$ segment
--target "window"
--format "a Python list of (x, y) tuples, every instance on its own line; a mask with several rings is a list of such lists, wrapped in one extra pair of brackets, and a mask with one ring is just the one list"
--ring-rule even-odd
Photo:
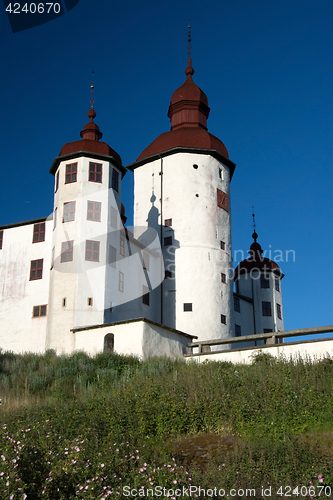
[(122, 236), (120, 236), (120, 255), (125, 256), (125, 238)]
[(33, 309), (33, 318), (37, 317), (46, 316), (47, 310), (47, 305), (43, 305), (39, 306), (34, 306)]
[(239, 312), (240, 314), (240, 299), (236, 297), (234, 297), (234, 310), (235, 312)]
[(63, 298), (62, 302), (62, 306), (65, 307), (66, 307), (66, 298), (67, 297)]
[(55, 255), (55, 247), (52, 248), (51, 263), (51, 268), (49, 269), (53, 269), (54, 265)]
[(143, 304), (150, 306), (149, 305), (149, 288), (143, 285), (143, 291), (142, 300)]
[(235, 325), (235, 335), (236, 337), (240, 337), (241, 335), (241, 326), (236, 324)]
[(223, 173), (222, 169), (219, 169), (219, 177), (222, 181), (223, 179)]
[(261, 274), (260, 278), (261, 284), (261, 288), (266, 288), (266, 289), (270, 288), (269, 278), (264, 274)]
[(280, 304), (276, 304), (277, 308), (277, 317), (280, 319), (282, 319), (282, 313), (281, 306)]
[(61, 262), (64, 262), (73, 261), (73, 241), (65, 241), (67, 242), (62, 242), (61, 255)]
[(112, 189), (113, 189), (118, 192), (119, 188), (119, 172), (113, 168), (112, 173)]
[(280, 292), (280, 281), (278, 277), (275, 277), (275, 290), (279, 292)]
[(184, 302), (183, 307), (184, 312), (192, 312), (192, 303), (185, 303)]
[(228, 194), (218, 189), (217, 190), (217, 206), (223, 209), (228, 212)]
[(76, 202), (74, 201), (72, 202), (70, 202), (64, 203), (63, 212), (63, 222), (75, 221), (75, 212)]
[(226, 315), (221, 314), (221, 323), (226, 325), (227, 323), (226, 319)]
[(165, 226), (167, 227), (171, 227), (172, 225), (172, 219), (166, 219), (165, 222)]
[(263, 300), (262, 305), (262, 312), (263, 316), (271, 316), (271, 303), (269, 302), (264, 302)]
[(220, 248), (223, 250), (225, 250), (225, 242), (224, 241), (220, 241)]
[(165, 237), (164, 240), (164, 246), (171, 246), (172, 244), (172, 237)]
[(225, 273), (221, 273), (221, 281), (222, 283), (226, 283), (226, 274)]
[(124, 292), (124, 274), (121, 272), (119, 272), (119, 291)]
[(142, 252), (143, 262), (143, 268), (147, 270), (148, 272), (149, 270), (149, 265), (150, 261), (149, 257), (150, 257), (148, 252), (144, 251)]
[(65, 181), (66, 185), (68, 183), (76, 182), (77, 180), (77, 163), (72, 163), (74, 164), (70, 164), (66, 165), (66, 170)]
[(112, 207), (111, 208), (111, 218), (110, 222), (111, 226), (115, 229), (117, 229), (117, 217), (118, 211)]
[(273, 330), (269, 328), (264, 328), (264, 333), (269, 333), (273, 332)]
[(107, 333), (104, 338), (104, 342), (103, 351), (106, 352), (112, 352), (114, 349), (114, 334), (110, 333)]
[(90, 162), (89, 165), (89, 181), (101, 183), (102, 181), (102, 164), (99, 164)]
[(3, 243), (3, 230), (1, 230), (0, 233), (0, 250), (2, 249)]
[(93, 304), (93, 298), (89, 297), (88, 300), (88, 306), (92, 306)]
[(114, 246), (109, 245), (109, 264), (114, 268), (116, 268), (116, 248), (112, 247)]
[(100, 242), (96, 241), (86, 240), (86, 251), (85, 260), (88, 261), (99, 262), (99, 252)]
[(165, 273), (165, 279), (172, 278), (172, 272), (170, 270), (166, 270)]
[(55, 184), (55, 191), (56, 193), (59, 187), (59, 169), (56, 175)]
[(33, 239), (32, 241), (33, 243), (45, 241), (45, 223), (42, 223), (38, 224), (34, 224), (33, 233)]
[(54, 222), (53, 231), (56, 227), (57, 221), (57, 208), (55, 208), (54, 213)]
[(42, 279), (43, 269), (43, 259), (38, 259), (40, 260), (35, 260), (31, 261), (30, 274), (30, 280), (35, 280)]
[(87, 212), (87, 220), (96, 221), (101, 221), (101, 203), (99, 202), (88, 201)]

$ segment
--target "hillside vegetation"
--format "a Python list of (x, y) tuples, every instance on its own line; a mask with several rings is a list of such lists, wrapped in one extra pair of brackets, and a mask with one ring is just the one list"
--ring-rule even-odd
[(43, 355), (30, 354), (20, 355), (0, 351), (0, 414), (1, 436), (0, 461), (0, 498), (4, 500), (29, 499), (33, 500), (131, 498), (140, 497), (196, 498), (291, 498), (333, 498), (333, 360), (327, 358), (316, 363), (310, 361), (277, 359), (261, 353), (254, 358), (252, 365), (234, 365), (224, 362), (188, 363), (166, 359), (153, 359), (143, 362), (134, 357), (127, 357), (111, 353), (102, 353), (92, 358), (81, 352), (68, 356), (57, 356), (54, 351), (48, 351)]

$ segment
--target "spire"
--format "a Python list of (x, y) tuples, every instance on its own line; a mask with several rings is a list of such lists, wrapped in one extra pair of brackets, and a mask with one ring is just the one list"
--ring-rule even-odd
[[(191, 52), (192, 54), (191, 41), (191, 27), (189, 23), (188, 28), (188, 65), (185, 71), (185, 74), (189, 77), (187, 78), (192, 80), (192, 75), (194, 74), (194, 70), (192, 67)], [(190, 20), (189, 18), (189, 22), (190, 24)]]
[(81, 138), (95, 141), (99, 141), (102, 137), (102, 133), (100, 132), (99, 127), (92, 121), (96, 116), (96, 112), (94, 109), (94, 90), (93, 77), (94, 73), (92, 70), (92, 82), (90, 86), (91, 92), (91, 101), (90, 99), (91, 106), (87, 114), (90, 120), (90, 122), (85, 125), (83, 129), (80, 133)]
[(256, 232), (256, 225), (255, 218), (254, 207), (252, 207), (252, 211), (253, 211), (252, 215), (253, 223), (253, 227), (254, 231), (253, 232), (252, 237), (254, 241), (251, 245), (249, 252), (253, 261), (262, 260), (261, 254), (262, 256), (263, 251), (260, 244), (257, 241), (258, 235)]
[(253, 221), (253, 227), (254, 231), (252, 235), (253, 240), (254, 238), (254, 243), (256, 243), (258, 236), (258, 234), (256, 232), (256, 228), (255, 217), (254, 208), (252, 205), (252, 211), (253, 211), (252, 215)]

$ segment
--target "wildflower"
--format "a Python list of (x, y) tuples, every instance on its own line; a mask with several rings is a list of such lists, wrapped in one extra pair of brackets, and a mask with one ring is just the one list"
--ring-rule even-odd
[(104, 463), (103, 464), (102, 462), (101, 467), (104, 467)]

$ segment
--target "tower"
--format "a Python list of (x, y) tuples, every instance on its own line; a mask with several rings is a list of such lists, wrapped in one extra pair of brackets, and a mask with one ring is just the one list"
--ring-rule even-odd
[(158, 232), (163, 250), (165, 278), (160, 288), (160, 308), (156, 321), (173, 328), (199, 336), (201, 340), (225, 338), (233, 334), (233, 272), (231, 246), (231, 220), (230, 183), (235, 167), (223, 142), (207, 131), (207, 119), (210, 111), (206, 95), (193, 81), (194, 68), (189, 54), (185, 81), (172, 95), (168, 113), (171, 123), (171, 130), (158, 136), (140, 155), (134, 163), (128, 166), (134, 173), (134, 235), (137, 239), (145, 228), (152, 227)]

